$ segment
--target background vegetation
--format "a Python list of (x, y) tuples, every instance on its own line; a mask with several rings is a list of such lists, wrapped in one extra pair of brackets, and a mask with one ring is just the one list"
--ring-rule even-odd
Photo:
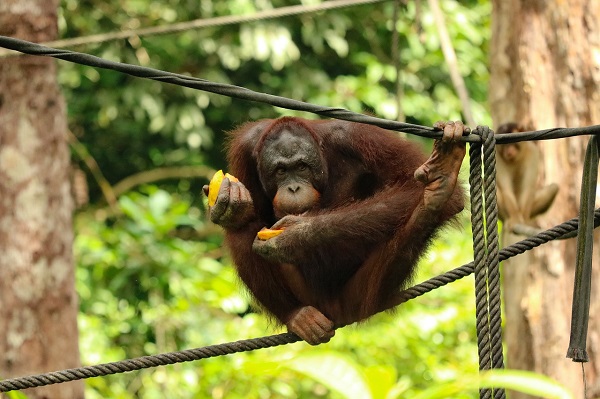
[[(249, 119), (281, 116), (289, 111), (61, 62), (59, 78), (68, 101), (74, 168), (85, 173), (87, 184), (73, 180), (82, 205), (76, 216), (77, 289), (80, 296), (81, 351), (85, 365), (265, 335), (279, 331), (262, 316), (255, 313), (234, 274), (228, 255), (223, 252), (221, 231), (207, 222), (201, 188), (216, 169), (225, 168), (222, 148), (224, 132)], [(393, 21), (393, 2), (160, 36), (138, 37), (89, 46), (81, 50), (106, 58), (182, 73), (310, 102), (396, 118), (396, 73), (391, 48), (393, 28), (400, 32), (401, 106), (407, 121), (428, 126), (441, 119), (461, 119), (460, 104), (451, 85), (431, 13), (423, 1), (419, 13), (414, 2), (400, 2), (399, 18)], [(457, 379), (476, 376), (477, 362), (472, 279), (467, 279), (403, 305), (395, 314), (378, 315), (363, 325), (341, 329), (330, 344), (316, 348), (300, 344), (86, 381), (88, 398), (182, 398), (215, 398), (412, 397)], [(75, 37), (225, 15), (243, 14), (300, 3), (286, 0), (185, 1), (95, 0), (63, 0), (60, 19), (62, 37)], [(486, 105), (490, 2), (446, 0), (442, 3), (461, 71), (470, 92), (475, 119), (482, 124), (490, 123)], [(423, 261), (417, 282), (464, 263), (471, 258), (469, 228), (447, 230)], [(452, 394), (456, 398), (474, 397), (475, 388)], [(181, 167), (187, 167), (186, 177), (156, 178), (183, 175)], [(127, 178), (134, 184), (118, 184)]]

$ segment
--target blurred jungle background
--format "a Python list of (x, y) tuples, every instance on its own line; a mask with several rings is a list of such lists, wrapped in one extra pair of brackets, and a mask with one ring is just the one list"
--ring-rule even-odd
[[(74, 138), (73, 164), (86, 174), (91, 199), (76, 215), (77, 290), (80, 296), (81, 351), (84, 363), (104, 362), (129, 357), (231, 341), (276, 332), (263, 316), (253, 312), (222, 247), (222, 232), (208, 220), (201, 190), (216, 169), (224, 168), (223, 133), (248, 120), (294, 114), (285, 110), (61, 62), (58, 77), (68, 104), (69, 125)], [(435, 121), (461, 119), (460, 103), (452, 86), (430, 10), (417, 10), (413, 1), (403, 5), (394, 24), (392, 2), (336, 10), (145, 38), (139, 37), (85, 48), (99, 56), (242, 86), (250, 89), (391, 118), (397, 118), (396, 69), (391, 44), (394, 25), (400, 32), (401, 105), (408, 122), (431, 126)], [(466, 280), (407, 304), (396, 314), (378, 316), (364, 325), (338, 331), (334, 340), (322, 348), (311, 349), (305, 344), (214, 359), (205, 362), (88, 381), (89, 397), (145, 397), (161, 397), (166, 390), (170, 397), (325, 397), (333, 384), (361, 398), (357, 390), (383, 392), (394, 390), (409, 395), (477, 368), (472, 279)], [(62, 2), (61, 35), (69, 37), (211, 17), (251, 13), (292, 4), (296, 1), (135, 1), (115, 2), (69, 0)], [(490, 120), (485, 108), (487, 88), (486, 48), (489, 37), (489, 1), (447, 1), (445, 5), (448, 25), (472, 98), (478, 120)], [(418, 281), (469, 261), (471, 243), (467, 231), (448, 230), (424, 259)], [(89, 163), (98, 165), (100, 181), (90, 172)], [(190, 175), (167, 178), (183, 168)], [(311, 369), (313, 378), (297, 375)], [(114, 194), (103, 195), (101, 184)], [(362, 378), (351, 378), (346, 368)]]
[[(235, 276), (230, 258), (222, 246), (222, 230), (208, 221), (206, 201), (200, 191), (217, 169), (226, 169), (223, 147), (225, 132), (246, 121), (287, 115), (314, 116), (64, 62), (56, 62), (58, 84), (66, 102), (67, 136), (70, 151), (69, 172), (74, 209), (74, 245), (75, 285), (78, 298), (79, 350), (82, 364), (93, 364), (262, 336), (282, 331), (257, 312)], [(427, 1), (388, 1), (331, 10), (193, 29), (158, 35), (132, 35), (113, 41), (108, 36), (71, 48), (112, 60), (166, 70), (323, 105), (429, 126), (438, 120), (465, 120), (465, 106), (457, 95), (440, 42), (440, 25)], [(427, 396), (432, 388), (466, 378), (476, 378), (478, 365), (474, 317), (474, 284), (471, 276), (401, 306), (396, 312), (378, 315), (362, 325), (340, 329), (329, 344), (313, 348), (304, 343), (94, 379), (85, 381), (86, 398), (347, 398), (444, 397), (438, 393)], [(193, 0), (63, 0), (57, 5), (58, 36), (38, 39), (75, 38), (173, 24), (184, 21), (267, 12), (280, 7), (319, 5), (318, 0)], [(483, 0), (444, 0), (439, 3), (456, 57), (455, 63), (467, 89), (471, 117), (481, 125), (492, 125), (488, 102), (491, 1)], [(416, 283), (472, 260), (469, 212), (462, 213), (460, 226), (446, 230), (423, 259)], [(453, 398), (476, 397), (476, 388), (452, 393)], [(421, 143), (425, 152), (431, 151), (431, 141), (409, 137)]]

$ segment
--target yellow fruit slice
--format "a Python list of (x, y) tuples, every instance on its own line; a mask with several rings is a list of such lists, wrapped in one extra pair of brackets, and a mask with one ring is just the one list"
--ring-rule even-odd
[(208, 201), (209, 206), (213, 206), (216, 202), (217, 197), (220, 186), (224, 177), (223, 171), (219, 169), (214, 175), (211, 180), (209, 184)]
[(280, 234), (285, 230), (281, 229), (277, 229), (275, 230), (269, 229), (263, 228), (265, 229), (260, 230), (257, 234), (258, 239), (264, 241), (279, 235)]
[(209, 184), (208, 201), (209, 206), (213, 206), (215, 205), (219, 190), (223, 180), (226, 176), (231, 182), (238, 182), (239, 180), (231, 174), (227, 173), (224, 174), (222, 170), (218, 170), (214, 175), (211, 180)]
[(239, 179), (238, 179), (234, 176), (228, 173), (225, 173), (224, 177), (228, 178), (231, 182), (239, 182)]

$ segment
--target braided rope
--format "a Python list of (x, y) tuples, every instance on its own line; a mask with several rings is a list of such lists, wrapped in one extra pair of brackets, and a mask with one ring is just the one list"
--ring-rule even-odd
[[(487, 370), (491, 368), (491, 353), (488, 296), (488, 282), (484, 228), (485, 224), (484, 217), (482, 189), (482, 144), (471, 144), (469, 149), (470, 153), (470, 170), (471, 220), (473, 236), (474, 269), (475, 277), (476, 311), (476, 325), (479, 362), (479, 370)], [(492, 398), (492, 391), (488, 388), (479, 389), (479, 398), (488, 399)], [(473, 133), (480, 136), (482, 135), (481, 127), (477, 127)]]
[[(103, 376), (190, 361), (284, 345), (300, 341), (299, 337), (291, 333), (286, 333), (277, 335), (251, 339), (156, 355), (152, 355), (92, 366), (87, 366), (29, 376), (0, 380), (0, 392), (5, 392), (54, 384), (94, 377)], [(508, 259), (550, 241), (567, 236), (578, 230), (578, 218), (574, 218), (568, 221), (523, 240), (501, 250), (498, 257), (502, 261)], [(416, 298), (436, 289), (463, 278), (474, 272), (474, 262), (470, 262), (412, 287), (404, 291), (402, 297), (395, 306)], [(600, 221), (600, 209), (596, 209), (594, 216), (595, 222)]]
[(148, 368), (209, 358), (213, 357), (283, 345), (300, 341), (299, 337), (292, 333), (283, 333), (283, 334), (251, 339), (181, 351), (141, 357), (103, 364), (69, 369), (42, 374), (0, 381), (0, 392), (5, 392), (89, 378), (133, 371)]
[[(572, 237), (573, 233), (576, 233), (578, 228), (578, 218), (574, 218), (570, 220), (513, 244), (500, 250), (499, 255), (499, 261), (504, 261), (532, 249), (551, 241), (568, 237)], [(402, 292), (402, 298), (394, 305), (396, 306), (463, 278), (473, 273), (475, 269), (475, 262), (471, 262), (444, 273), (412, 287)], [(600, 207), (594, 212), (595, 227), (600, 221)]]
[[(440, 138), (443, 134), (437, 129), (408, 123), (393, 121), (353, 112), (342, 108), (328, 107), (321, 106), (283, 97), (251, 90), (243, 87), (227, 84), (214, 82), (182, 74), (173, 73), (151, 68), (107, 60), (93, 55), (61, 49), (55, 49), (31, 42), (10, 37), (0, 36), (0, 46), (32, 55), (47, 56), (91, 67), (112, 70), (133, 76), (209, 92), (233, 98), (263, 103), (287, 109), (310, 112), (318, 115), (362, 123), (367, 123), (387, 129), (396, 130), (425, 137)], [(600, 125), (597, 132), (600, 133)]]
[[(138, 77), (214, 93), (234, 98), (263, 103), (282, 108), (313, 113), (321, 116), (361, 123), (365, 123), (418, 136), (438, 139), (442, 137), (442, 132), (432, 128), (403, 122), (393, 121), (357, 113), (341, 108), (326, 107), (278, 96), (254, 91), (243, 87), (209, 81), (204, 79), (164, 71), (152, 68), (111, 61), (88, 54), (44, 46), (36, 43), (0, 35), (0, 47), (21, 52), (26, 54), (51, 57), (82, 65), (111, 70)], [(528, 140), (546, 140), (584, 135), (600, 134), (600, 125), (573, 128), (554, 128), (527, 132), (500, 134), (496, 136), (496, 142), (500, 144), (510, 143)], [(478, 135), (469, 135), (463, 137), (460, 141), (469, 142), (481, 142)]]
[[(484, 191), (486, 226), (487, 252), (486, 267), (488, 275), (488, 305), (489, 331), (491, 343), (491, 369), (500, 369), (504, 367), (503, 356), (501, 306), (501, 289), (499, 265), (498, 211), (496, 193), (496, 156), (494, 132), (487, 127), (479, 127), (483, 139)], [(493, 399), (502, 399), (506, 397), (505, 390), (500, 388), (493, 388)]]

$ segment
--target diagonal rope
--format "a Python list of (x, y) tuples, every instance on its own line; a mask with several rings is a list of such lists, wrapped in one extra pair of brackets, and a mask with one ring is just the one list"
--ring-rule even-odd
[(302, 339), (291, 333), (282, 334), (245, 340), (193, 349), (141, 357), (97, 365), (68, 369), (42, 374), (0, 381), (0, 392), (5, 392), (77, 380), (126, 372), (202, 359), (265, 348), (283, 345), (300, 341)]
[[(203, 359), (230, 354), (283, 345), (300, 341), (296, 335), (291, 333), (282, 334), (227, 343), (199, 348), (141, 357), (97, 365), (81, 367), (29, 376), (0, 380), (0, 392), (6, 392), (101, 376), (116, 374), (160, 366)], [(566, 222), (527, 238), (501, 250), (498, 257), (501, 261), (513, 257), (533, 248), (553, 240), (568, 236), (577, 231), (578, 225), (578, 219), (574, 218)], [(414, 286), (404, 291), (402, 297), (395, 306), (416, 298), (469, 275), (474, 272), (474, 261)], [(600, 221), (600, 208), (593, 213), (596, 224)]]
[[(263, 103), (282, 108), (313, 113), (321, 116), (361, 123), (365, 123), (418, 136), (438, 139), (442, 137), (442, 131), (431, 128), (403, 122), (393, 121), (353, 112), (342, 108), (326, 107), (274, 95), (254, 91), (238, 86), (213, 82), (204, 79), (163, 71), (156, 69), (112, 61), (87, 54), (66, 50), (56, 49), (27, 41), (0, 35), (0, 46), (9, 49), (32, 55), (47, 56), (83, 65), (104, 69), (112, 70), (134, 76), (204, 91), (239, 99)], [(555, 128), (529, 132), (500, 134), (496, 136), (496, 143), (501, 144), (530, 140), (544, 140), (594, 134), (600, 134), (600, 125), (575, 128)], [(461, 141), (470, 142), (481, 142), (480, 138), (476, 135), (463, 136)]]
[[(32, 55), (48, 56), (83, 65), (115, 71), (138, 77), (209, 92), (234, 98), (264, 103), (283, 108), (294, 110), (310, 112), (318, 115), (362, 123), (367, 123), (389, 129), (425, 137), (437, 138), (442, 136), (442, 132), (430, 127), (425, 127), (413, 124), (388, 120), (352, 112), (343, 108), (325, 107), (287, 98), (259, 92), (238, 86), (213, 82), (203, 79), (156, 69), (112, 61), (91, 55), (67, 50), (55, 49), (34, 43), (4, 36), (0, 36), (0, 46)], [(600, 125), (598, 130), (600, 134)]]
[[(502, 249), (499, 253), (499, 260), (502, 261), (506, 260), (551, 241), (566, 238), (571, 238), (576, 236), (579, 223), (579, 218), (574, 218), (570, 220), (538, 233), (535, 235), (527, 238)], [(403, 291), (400, 300), (393, 306), (396, 306), (418, 297), (474, 273), (475, 267), (475, 262), (473, 261), (414, 286)], [(595, 228), (600, 224), (600, 208), (597, 208), (594, 214)]]

